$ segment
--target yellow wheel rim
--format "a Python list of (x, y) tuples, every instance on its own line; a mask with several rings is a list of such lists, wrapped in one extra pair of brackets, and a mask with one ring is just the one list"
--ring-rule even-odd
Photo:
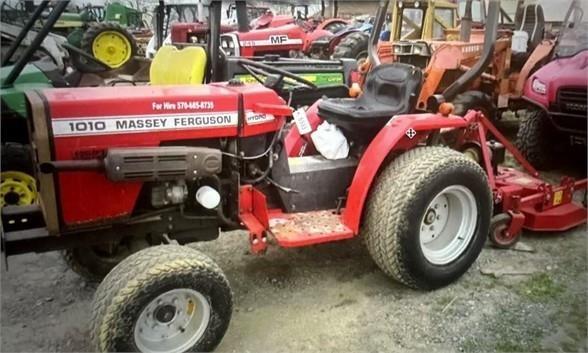
[(122, 33), (115, 31), (103, 31), (94, 40), (92, 44), (92, 49), (94, 57), (100, 60), (112, 68), (118, 68), (122, 66), (131, 58), (132, 52), (132, 47), (130, 41)]
[(37, 198), (37, 188), (35, 179), (29, 175), (21, 172), (11, 171), (1, 173), (0, 192), (0, 208), (8, 205), (19, 206), (23, 206), (30, 205), (36, 202)]

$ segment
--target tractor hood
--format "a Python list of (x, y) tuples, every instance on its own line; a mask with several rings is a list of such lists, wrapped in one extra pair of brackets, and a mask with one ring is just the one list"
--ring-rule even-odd
[[(166, 146), (208, 146), (224, 138), (236, 136), (256, 136), (278, 130), (285, 122), (285, 116), (291, 114), (291, 110), (275, 92), (259, 84), (239, 85), (223, 83), (199, 86), (140, 86), (51, 89), (27, 93), (31, 108), (35, 130), (42, 133), (35, 134), (36, 146), (46, 146), (46, 156), (39, 159), (39, 163), (54, 161), (101, 160), (110, 148), (133, 148)], [(57, 196), (61, 204), (60, 214), (65, 225), (76, 225), (129, 216), (141, 189), (141, 182), (114, 183), (100, 173), (80, 171), (57, 174), (56, 179), (60, 186)]]
[(552, 61), (535, 72), (527, 81), (525, 85), (524, 95), (526, 98), (547, 109), (551, 103), (556, 102), (558, 90), (562, 87), (569, 87), (584, 88), (588, 87), (588, 76), (585, 74), (588, 67), (588, 50), (584, 50), (572, 57), (560, 58), (556, 58)]

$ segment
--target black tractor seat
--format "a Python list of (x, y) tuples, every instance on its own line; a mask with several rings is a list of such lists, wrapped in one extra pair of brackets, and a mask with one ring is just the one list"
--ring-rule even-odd
[(370, 136), (380, 130), (393, 116), (413, 112), (422, 83), (422, 71), (414, 66), (401, 63), (393, 63), (378, 65), (367, 75), (363, 94), (357, 98), (334, 98), (321, 101), (318, 112), (321, 118), (346, 130), (348, 134), (361, 134), (365, 137)]

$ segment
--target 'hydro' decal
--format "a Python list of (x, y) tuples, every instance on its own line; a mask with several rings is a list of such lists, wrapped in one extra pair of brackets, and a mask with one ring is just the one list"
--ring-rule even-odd
[(299, 45), (303, 44), (303, 40), (299, 38), (290, 39), (287, 35), (272, 35), (266, 40), (255, 40), (241, 41), (240, 44), (243, 47), (268, 46), (285, 45)]
[(275, 119), (273, 115), (269, 114), (262, 114), (249, 111), (246, 114), (246, 120), (248, 125), (252, 125), (264, 123), (271, 121)]
[(118, 116), (110, 117), (96, 117), (61, 119), (54, 119), (52, 122), (53, 133), (55, 137), (80, 136), (114, 134), (122, 134), (161, 131), (227, 127), (237, 126), (238, 112), (218, 112), (216, 113), (196, 114), (192, 113), (165, 115)]

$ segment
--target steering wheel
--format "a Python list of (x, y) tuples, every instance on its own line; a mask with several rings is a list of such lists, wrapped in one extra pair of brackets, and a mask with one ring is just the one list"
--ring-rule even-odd
[[(288, 71), (256, 61), (241, 58), (237, 61), (239, 65), (255, 78), (260, 83), (269, 88), (274, 88), (283, 82), (284, 78), (288, 78), (299, 84), (293, 86), (304, 87), (314, 90), (318, 88), (314, 83)], [(269, 78), (276, 75), (279, 76), (273, 82), (269, 82)], [(265, 79), (259, 76), (265, 76)], [(292, 82), (287, 82), (288, 84), (292, 84)]]

